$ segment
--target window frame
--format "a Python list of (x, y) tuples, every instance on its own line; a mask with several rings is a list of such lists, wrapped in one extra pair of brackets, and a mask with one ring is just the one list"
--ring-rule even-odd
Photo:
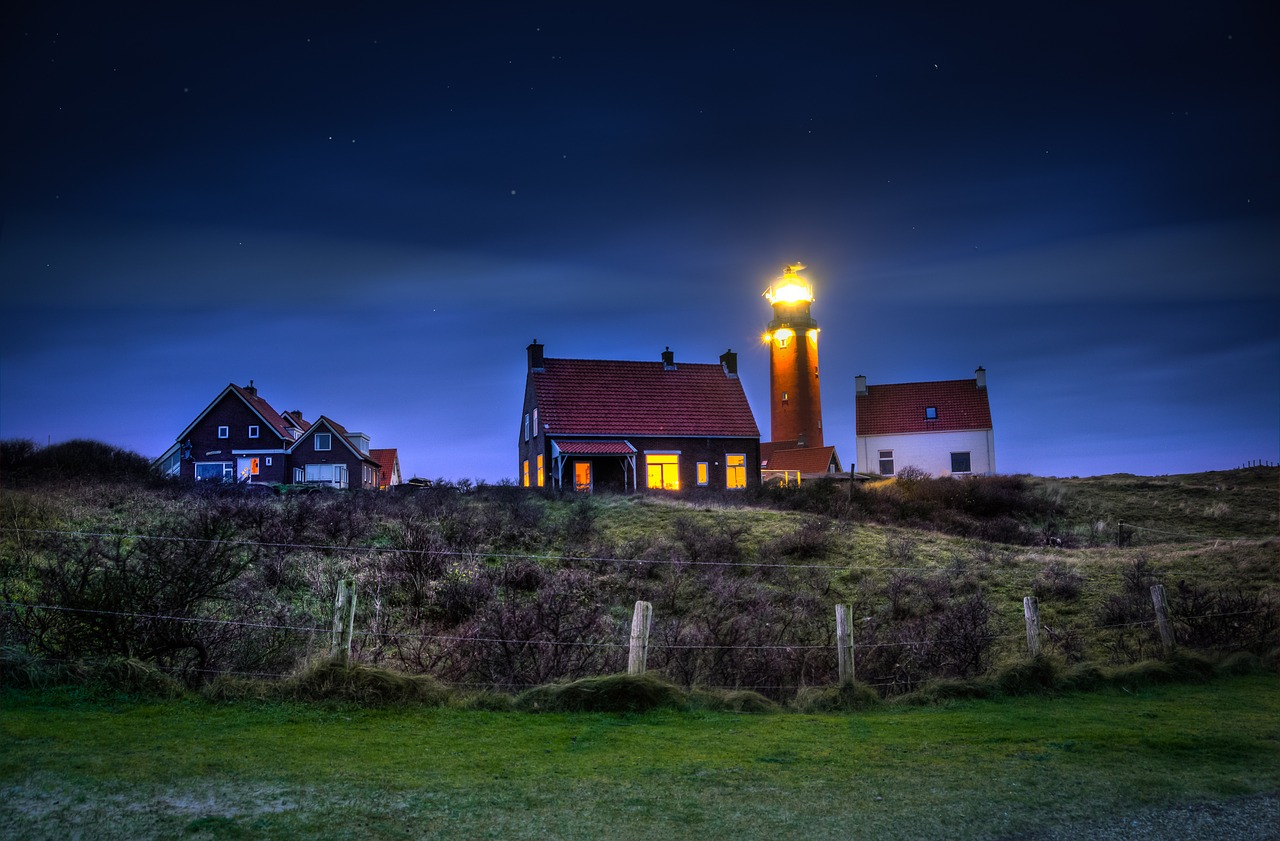
[(709, 483), (709, 462), (705, 461), (698, 461), (696, 464), (696, 484), (700, 487), (706, 487)]
[(248, 425), (248, 438), (253, 439), (259, 438), (260, 430), (260, 425)]
[[(193, 470), (193, 476), (196, 481), (207, 481), (211, 480), (220, 481), (235, 481), (236, 473), (236, 461), (211, 461), (209, 462), (195, 462)], [(201, 467), (209, 467), (214, 465), (220, 465), (220, 475), (215, 477), (209, 475), (201, 476)]]
[[(972, 473), (972, 451), (958, 451), (950, 453), (951, 463), (951, 472), (954, 476), (955, 474), (964, 475)], [(963, 457), (965, 461), (965, 469), (961, 470), (957, 470), (957, 457)]]
[(229, 439), (229, 426), (225, 425), (219, 425), (217, 428), (217, 437), (220, 439)]
[(925, 409), (925, 420), (937, 420), (938, 416), (938, 411), (936, 406), (927, 406)]
[[(878, 450), (878, 463), (879, 475), (884, 476), (891, 476), (896, 475), (894, 451), (892, 448), (887, 450)], [(885, 465), (887, 461), (888, 467), (888, 472), (885, 472)]]
[[(646, 488), (650, 490), (658, 490), (677, 491), (681, 490), (680, 475), (680, 451), (647, 451), (645, 454)], [(656, 466), (658, 473), (659, 484), (655, 485), (653, 470)], [(672, 474), (669, 478), (668, 473)]]
[(545, 474), (544, 455), (543, 453), (539, 453), (536, 458), (536, 484), (540, 488), (545, 486)]
[[(313, 450), (320, 452), (327, 452), (332, 450), (332, 434), (317, 432), (313, 438)], [(320, 445), (323, 439), (324, 445)]]
[(726, 490), (745, 490), (747, 486), (746, 467), (746, 458), (745, 453), (727, 453), (725, 457), (726, 467)]

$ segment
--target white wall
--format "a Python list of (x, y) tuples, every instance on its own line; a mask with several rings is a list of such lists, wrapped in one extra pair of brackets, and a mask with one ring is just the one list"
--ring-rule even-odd
[(856, 471), (863, 473), (879, 474), (879, 450), (893, 450), (895, 472), (909, 465), (917, 467), (935, 476), (951, 476), (951, 452), (967, 452), (971, 454), (971, 475), (992, 474), (996, 473), (993, 434), (991, 430), (968, 431), (921, 433), (891, 435), (857, 436), (857, 454)]

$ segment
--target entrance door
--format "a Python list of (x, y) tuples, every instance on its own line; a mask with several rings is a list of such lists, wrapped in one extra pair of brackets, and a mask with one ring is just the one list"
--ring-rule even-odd
[(592, 490), (592, 466), (590, 461), (576, 461), (573, 463), (574, 479), (574, 491), (590, 493)]
[(237, 479), (240, 481), (250, 482), (255, 480), (259, 473), (260, 461), (258, 457), (244, 458), (245, 457), (237, 458)]

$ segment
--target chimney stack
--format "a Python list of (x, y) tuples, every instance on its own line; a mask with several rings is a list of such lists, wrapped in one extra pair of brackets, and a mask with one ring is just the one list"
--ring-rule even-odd
[(867, 390), (866, 375), (858, 375), (855, 377), (856, 395), (861, 396), (865, 396), (868, 392)]
[(670, 349), (668, 345), (662, 354), (661, 354), (664, 370), (676, 370), (676, 366), (674, 362), (674, 354)]
[(257, 396), (257, 390), (254, 384), (254, 382), (251, 378), (248, 385), (243, 389), (252, 396)]
[(720, 356), (720, 361), (725, 374), (729, 377), (737, 377), (738, 373), (737, 364), (737, 354), (728, 349), (725, 353)]
[(987, 386), (986, 383), (986, 369), (980, 366), (975, 371), (976, 388), (980, 390), (985, 390)]
[(540, 372), (544, 370), (544, 346), (539, 344), (535, 338), (532, 343), (527, 346), (528, 362), (528, 368), (530, 372)]

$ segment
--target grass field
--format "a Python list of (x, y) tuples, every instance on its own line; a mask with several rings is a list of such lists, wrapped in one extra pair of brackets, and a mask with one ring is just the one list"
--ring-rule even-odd
[(86, 696), (74, 688), (0, 695), (0, 836), (16, 838), (360, 838), (990, 838), (1107, 819), (1136, 808), (1238, 797), (1280, 790), (1280, 677), (1273, 674), (1219, 679), (1212, 683), (916, 708), (888, 707), (854, 715), (756, 715), (662, 712), (639, 715), (494, 713), (441, 709), (377, 710), (282, 704), (214, 704), (200, 700), (160, 702)]

